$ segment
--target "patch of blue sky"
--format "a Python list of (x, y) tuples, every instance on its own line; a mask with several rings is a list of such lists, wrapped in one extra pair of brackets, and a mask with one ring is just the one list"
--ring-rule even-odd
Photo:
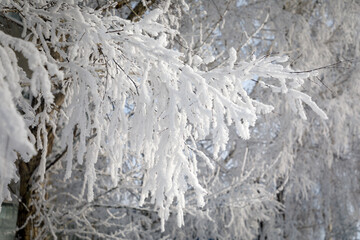
[(258, 76), (254, 76), (254, 78), (252, 79), (246, 80), (242, 82), (242, 85), (245, 91), (249, 94), (252, 92), (255, 86), (257, 79), (258, 81)]
[(236, 7), (240, 7), (243, 6), (247, 4), (247, 1), (245, 0), (237, 0), (236, 5)]

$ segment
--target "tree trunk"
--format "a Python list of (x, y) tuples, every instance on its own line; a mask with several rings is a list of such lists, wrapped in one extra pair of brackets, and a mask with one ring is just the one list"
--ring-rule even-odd
[[(40, 164), (41, 160), (42, 151), (39, 151), (30, 161), (26, 163), (21, 160), (18, 161), (18, 165), (20, 180), (19, 204), (17, 218), (17, 226), (16, 239), (26, 240), (30, 240), (34, 238), (37, 234), (37, 226), (41, 226), (42, 223), (37, 219), (36, 212), (36, 207), (31, 203), (35, 199), (36, 201), (35, 189), (33, 189), (34, 183), (39, 180), (34, 176)], [(54, 141), (54, 136), (52, 128), (53, 127), (47, 126), (47, 131), (48, 145), (43, 147), (47, 147), (47, 155), (51, 154)], [(61, 93), (55, 95), (54, 103), (55, 103), (57, 109), (61, 106), (64, 101), (65, 96)], [(36, 136), (37, 128), (32, 129), (32, 133)], [(38, 111), (42, 111), (42, 107), (40, 107)]]
[(33, 192), (32, 191), (32, 184), (31, 177), (39, 165), (41, 157), (41, 151), (27, 163), (20, 161), (19, 164), (20, 186), (20, 194), (19, 198), (21, 201), (19, 203), (17, 219), (17, 228), (19, 229), (16, 233), (16, 239), (30, 240), (35, 237), (37, 232), (34, 223), (37, 219), (34, 219), (36, 208), (31, 205)]
[[(277, 201), (283, 205), (285, 204), (284, 194), (284, 190), (285, 186), (283, 185), (284, 183), (284, 179), (281, 177), (277, 179), (277, 186), (276, 188), (278, 192), (276, 195), (276, 197)], [(279, 221), (282, 221), (282, 225), (285, 226), (286, 217), (285, 212), (283, 209), (280, 209), (279, 214)], [(283, 233), (283, 239), (287, 239), (286, 228), (284, 228), (282, 229)]]

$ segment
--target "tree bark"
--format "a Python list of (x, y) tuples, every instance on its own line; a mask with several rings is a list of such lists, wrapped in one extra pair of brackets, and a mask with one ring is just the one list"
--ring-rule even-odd
[[(276, 188), (278, 192), (276, 195), (276, 197), (277, 201), (283, 205), (285, 204), (284, 191), (285, 188), (284, 183), (284, 179), (281, 177), (277, 179), (277, 184)], [(281, 209), (279, 211), (279, 221), (282, 221), (283, 224), (281, 225), (284, 225), (286, 220), (285, 210)], [(283, 230), (282, 228), (283, 234), (283, 239), (287, 239), (287, 234), (285, 230), (287, 229), (285, 227)]]
[(31, 219), (30, 217), (34, 217), (36, 211), (35, 207), (31, 205), (33, 192), (32, 191), (32, 186), (31, 177), (39, 165), (41, 157), (41, 151), (36, 156), (31, 159), (28, 163), (22, 162), (24, 161), (19, 161), (20, 188), (20, 194), (19, 198), (21, 201), (19, 203), (17, 219), (17, 226), (19, 230), (16, 233), (16, 239), (21, 239), (28, 240), (33, 239), (37, 232), (34, 223), (35, 219)]
[[(18, 165), (20, 180), (19, 204), (17, 218), (17, 226), (16, 239), (26, 240), (30, 240), (37, 236), (37, 226), (41, 225), (38, 220), (36, 216), (36, 207), (31, 203), (34, 199), (36, 200), (35, 192), (33, 188), (34, 184), (37, 180), (33, 176), (40, 164), (41, 160), (42, 151), (39, 151), (30, 161), (26, 163), (21, 160), (18, 161)], [(52, 127), (48, 126), (47, 129), (48, 145), (43, 147), (47, 147), (47, 155), (51, 154), (54, 141), (54, 136)], [(60, 93), (55, 95), (54, 104), (59, 108), (64, 101), (65, 97), (63, 94)], [(32, 133), (36, 135), (37, 128), (32, 129)]]

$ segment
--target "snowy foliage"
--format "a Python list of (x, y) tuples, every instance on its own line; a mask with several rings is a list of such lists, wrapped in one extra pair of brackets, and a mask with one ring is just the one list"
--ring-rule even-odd
[[(36, 153), (34, 144), (37, 142), (37, 148), (42, 149), (44, 144), (46, 147), (46, 139), (42, 143), (41, 135), (45, 136), (47, 134), (45, 124), (50, 120), (46, 112), (50, 110), (53, 100), (53, 96), (51, 92), (51, 85), (50, 76), (56, 74), (62, 78), (62, 73), (58, 71), (57, 65), (49, 63), (45, 55), (38, 51), (37, 47), (24, 40), (12, 37), (0, 31), (1, 77), (1, 107), (0, 109), (2, 118), (0, 130), (1, 132), (1, 144), (2, 154), (0, 160), (2, 170), (0, 176), (0, 201), (10, 197), (7, 186), (12, 179), (17, 179), (15, 163), (19, 156), (25, 161), (28, 162), (31, 156)], [(27, 89), (32, 96), (42, 98), (45, 105), (45, 109), (37, 115), (33, 114), (40, 106), (32, 108), (22, 95), (22, 89)], [(15, 51), (21, 53), (28, 61), (28, 66), (32, 73), (31, 79), (27, 78), (25, 73), (17, 63), (18, 63)], [(31, 134), (28, 127), (38, 126), (37, 136)], [(43, 155), (43, 160), (45, 165), (46, 151)], [(19, 113), (18, 108), (20, 108), (21, 114)]]
[[(255, 173), (267, 191), (274, 191), (272, 196), (285, 207), (274, 215), (268, 215), (267, 220), (259, 221), (256, 236), (260, 239), (329, 239), (333, 238), (358, 239), (360, 210), (359, 199), (359, 152), (356, 147), (359, 143), (359, 128), (356, 119), (359, 111), (357, 106), (359, 87), (358, 81), (359, 63), (359, 3), (355, 1), (285, 1), (230, 1), (229, 5), (203, 1), (194, 2), (190, 9), (198, 13), (189, 21), (185, 20), (184, 28), (191, 26), (192, 32), (203, 31), (202, 37), (206, 35), (215, 27), (213, 39), (199, 45), (201, 35), (186, 35), (194, 38), (194, 48), (205, 45), (202, 50), (197, 50), (198, 54), (206, 54), (210, 46), (217, 54), (216, 60), (208, 65), (212, 67), (221, 66), (223, 61), (227, 56), (224, 50), (228, 45), (241, 50), (237, 53), (243, 58), (247, 58), (252, 52), (257, 56), (274, 53), (289, 54), (292, 68), (318, 70), (319, 74), (306, 80), (306, 84), (302, 90), (312, 96), (321, 107), (326, 109), (329, 119), (322, 122), (317, 115), (307, 114), (307, 122), (295, 118), (281, 95), (275, 95), (265, 91), (256, 84), (250, 97), (270, 102), (276, 108), (272, 113), (258, 119), (256, 126), (251, 131), (252, 138), (246, 142), (234, 138), (235, 148), (228, 158), (232, 165), (226, 165), (224, 170), (227, 174), (237, 166), (241, 166), (244, 150), (248, 149), (248, 157), (255, 166), (273, 166), (269, 176), (260, 173)], [(230, 216), (221, 210), (223, 214), (217, 217), (215, 225)], [(230, 192), (224, 199), (234, 199), (234, 193)], [(228, 209), (236, 212), (236, 207), (229, 204)]]
[[(167, 230), (165, 221), (176, 222), (177, 226), (198, 226), (198, 236), (225, 236), (236, 233), (247, 239), (258, 235), (259, 223), (272, 219), (283, 211), (283, 203), (276, 198), (290, 181), (297, 194), (305, 193), (311, 184), (296, 184), (289, 174), (293, 168), (295, 155), (285, 141), (294, 142), (303, 128), (289, 127), (289, 118), (301, 126), (308, 115), (318, 123), (328, 117), (303, 90), (308, 82), (319, 74), (315, 71), (293, 70), (286, 51), (281, 48), (280, 54), (253, 51), (249, 48), (257, 43), (255, 38), (270, 20), (276, 26), (277, 22), (272, 18), (278, 11), (266, 13), (260, 21), (247, 17), (252, 36), (239, 26), (238, 33), (228, 29), (236, 14), (229, 15), (230, 10), (242, 9), (241, 1), (230, 1), (215, 8), (211, 2), (193, 1), (165, 1), (134, 21), (126, 20), (127, 9), (116, 9), (120, 1), (39, 1), (2, 1), (1, 10), (4, 17), (23, 28), (21, 39), (0, 31), (0, 85), (1, 140), (0, 145), (4, 155), (0, 157), (0, 202), (10, 197), (7, 184), (18, 179), (16, 172), (16, 160), (29, 161), (33, 155), (41, 154), (41, 160), (37, 170), (38, 181), (33, 175), (38, 198), (34, 205), (38, 208), (39, 222), (45, 222), (42, 235), (73, 234), (82, 237), (92, 235), (102, 238), (117, 238), (142, 237), (134, 233), (144, 226), (152, 226), (144, 216), (159, 215), (160, 221), (157, 225), (165, 235), (178, 229)], [(251, 135), (263, 137), (267, 141), (273, 140), (277, 134), (284, 134), (282, 142), (272, 145), (251, 142)], [(286, 108), (286, 120), (263, 121), (273, 111), (276, 103), (276, 109)], [(139, 221), (138, 225), (131, 226), (131, 233), (118, 229), (117, 222)], [(98, 213), (103, 219), (100, 232), (91, 222)], [(50, 132), (55, 138), (55, 153), (48, 152)], [(122, 215), (131, 211), (139, 213), (129, 217), (131, 221)], [(253, 92), (245, 88), (252, 82), (257, 87)], [(316, 118), (304, 111), (308, 107), (316, 113)], [(236, 44), (237, 35), (242, 33), (246, 37)], [(61, 206), (63, 200), (69, 206), (63, 209), (48, 206)], [(109, 210), (107, 206), (117, 206), (118, 212)], [(274, 222), (269, 221), (268, 228), (276, 229)], [(24, 56), (26, 64), (18, 61), (19, 56)], [(204, 225), (213, 227), (203, 234)], [(218, 39), (222, 38), (230, 42), (229, 46)], [(258, 49), (269, 49), (269, 46), (258, 46)], [(197, 215), (197, 220), (186, 216)], [(216, 214), (224, 216), (214, 220)], [(257, 151), (259, 155), (249, 156)], [(234, 153), (241, 156), (234, 159)], [(52, 194), (45, 198), (45, 192)], [(223, 232), (222, 227), (231, 231)], [(176, 214), (175, 221), (170, 216)], [(281, 40), (278, 45), (285, 46)]]

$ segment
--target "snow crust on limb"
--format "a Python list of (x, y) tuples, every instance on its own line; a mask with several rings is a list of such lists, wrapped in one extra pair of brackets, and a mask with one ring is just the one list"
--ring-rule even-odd
[[(27, 111), (22, 116), (16, 109), (13, 93), (5, 88), (4, 92), (10, 107), (7, 124), (19, 123), (23, 130), (19, 133), (21, 144), (10, 141), (11, 146), (6, 146), (7, 141), (1, 141), (1, 148), (21, 153), (28, 152), (27, 159), (35, 153), (33, 147), (42, 152), (42, 160), (39, 168), (40, 180), (44, 179), (46, 163), (47, 135), (47, 124), (57, 128), (63, 150), (67, 147), (65, 179), (72, 178), (73, 163), (85, 164), (84, 183), (80, 196), (86, 193), (88, 202), (94, 201), (94, 187), (96, 183), (96, 165), (100, 154), (106, 155), (113, 184), (118, 184), (118, 174), (124, 161), (131, 156), (144, 168), (144, 174), (140, 206), (150, 197), (161, 219), (161, 230), (165, 231), (165, 221), (169, 218), (171, 206), (176, 206), (179, 227), (183, 224), (183, 214), (186, 202), (185, 191), (194, 190), (198, 207), (204, 206), (207, 192), (201, 185), (197, 176), (199, 155), (211, 169), (215, 168), (210, 159), (198, 149), (197, 143), (209, 136), (214, 143), (212, 157), (217, 158), (220, 152), (225, 150), (229, 139), (229, 126), (234, 125), (238, 135), (244, 139), (250, 139), (250, 127), (255, 125), (258, 115), (271, 112), (273, 107), (251, 98), (244, 89), (242, 83), (257, 76), (262, 78), (261, 83), (297, 102), (307, 102), (322, 118), (326, 116), (307, 95), (297, 91), (311, 73), (297, 73), (288, 67), (284, 67), (287, 58), (274, 56), (237, 62), (236, 49), (230, 49), (230, 57), (224, 67), (206, 71), (185, 62), (183, 53), (169, 47), (170, 39), (176, 32), (161, 21), (163, 10), (156, 9), (137, 22), (133, 23), (108, 12), (104, 14), (100, 11), (91, 10), (71, 1), (60, 1), (50, 7), (50, 12), (42, 10), (44, 1), (34, 1), (33, 4), (24, 3), (23, 7), (11, 2), (4, 3), (22, 13), (25, 39), (33, 41), (13, 40), (0, 31), (1, 46), (8, 52), (4, 59), (13, 59), (12, 67), (4, 60), (2, 75), (13, 68), (8, 74), (16, 75), (19, 70), (10, 47), (20, 50), (28, 60), (29, 66), (33, 73), (28, 93), (44, 102), (43, 111), (38, 110), (40, 105), (32, 106), (27, 98), (21, 97), (20, 90), (26, 89), (19, 83), (16, 87), (18, 96), (31, 111), (32, 117), (26, 126), (24, 121)], [(8, 195), (7, 184), (16, 177), (14, 163), (17, 155), (13, 152), (13, 158), (5, 160), (12, 173), (0, 171), (0, 186)], [(50, 113), (54, 108), (52, 96), (57, 86), (65, 96), (65, 102), (55, 119)], [(300, 104), (293, 108), (304, 118), (305, 114)], [(28, 126), (37, 126), (36, 137), (27, 130)], [(267, 78), (277, 79), (279, 86), (266, 83)], [(21, 82), (11, 75), (15, 81), (1, 79), (1, 84)], [(201, 62), (198, 56), (197, 65)]]
[[(44, 124), (40, 115), (34, 116), (34, 109), (30, 109), (21, 92), (25, 89), (23, 86), (28, 84), (28, 88), (34, 97), (41, 96), (49, 109), (53, 99), (53, 95), (51, 89), (50, 75), (58, 75), (61, 79), (62, 75), (57, 66), (49, 62), (44, 54), (43, 54), (31, 43), (8, 35), (0, 31), (0, 114), (1, 118), (0, 125), (0, 146), (1, 151), (0, 158), (0, 203), (5, 199), (10, 199), (10, 194), (7, 186), (12, 180), (17, 181), (16, 168), (15, 162), (19, 157), (26, 162), (36, 153), (34, 145), (35, 141), (35, 137), (30, 133), (29, 126)], [(24, 71), (19, 65), (15, 51), (23, 55), (28, 61), (28, 67), (32, 72), (31, 79), (28, 79)], [(37, 146), (37, 150), (43, 149), (42, 142), (38, 137)], [(44, 135), (43, 141), (46, 142), (46, 136)], [(42, 135), (39, 129), (38, 136)]]

